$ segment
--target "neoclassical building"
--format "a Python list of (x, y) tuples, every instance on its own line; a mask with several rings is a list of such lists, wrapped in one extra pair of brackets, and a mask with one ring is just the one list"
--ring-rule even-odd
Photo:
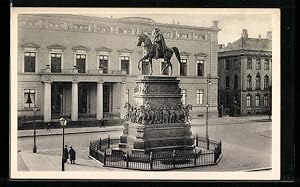
[(219, 105), (223, 107), (223, 114), (235, 116), (242, 115), (251, 115), (268, 113), (270, 111), (271, 103), (271, 91), (272, 47), (272, 32), (267, 32), (266, 38), (262, 38), (260, 34), (257, 38), (249, 38), (246, 29), (243, 29), (241, 37), (232, 43), (229, 43), (225, 48), (223, 44), (219, 46), (218, 58), (219, 92)]
[[(193, 117), (203, 117), (206, 113), (206, 104), (209, 103), (209, 115), (218, 116), (217, 103), (217, 92), (218, 86), (217, 67), (218, 33), (219, 29), (216, 22), (212, 22), (211, 27), (199, 27), (174, 24), (168, 24), (158, 23), (149, 18), (131, 17), (116, 19), (74, 15), (46, 14), (33, 15), (19, 15), (18, 22), (18, 117), (33, 116), (31, 109), (34, 105), (39, 109), (36, 114), (46, 122), (56, 119), (61, 115), (67, 116), (74, 121), (84, 118), (91, 118), (99, 121), (105, 118), (121, 118), (124, 114), (124, 103), (133, 101), (132, 95), (135, 87), (135, 81), (141, 73), (137, 67), (137, 62), (142, 56), (142, 49), (136, 46), (138, 33), (145, 33), (153, 39), (152, 32), (155, 27), (159, 27), (165, 37), (168, 47), (179, 47), (182, 62), (180, 66), (174, 54), (171, 60), (173, 65), (173, 76), (180, 78), (182, 91), (182, 103), (193, 105)], [(161, 59), (153, 61), (154, 74), (167, 76), (168, 72), (160, 72), (165, 63)], [(145, 62), (142, 66), (142, 73), (146, 75), (148, 70)], [(206, 84), (208, 77), (210, 84)]]

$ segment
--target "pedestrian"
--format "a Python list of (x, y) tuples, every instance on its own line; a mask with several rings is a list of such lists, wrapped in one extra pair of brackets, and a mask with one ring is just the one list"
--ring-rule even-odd
[(69, 154), (70, 156), (70, 160), (71, 164), (75, 164), (76, 157), (76, 153), (74, 149), (73, 150), (72, 146), (70, 146)]
[(68, 151), (68, 147), (66, 144), (63, 152), (63, 155), (64, 163), (68, 163), (69, 156)]
[(47, 131), (50, 132), (51, 131), (50, 128), (50, 121), (47, 125)]

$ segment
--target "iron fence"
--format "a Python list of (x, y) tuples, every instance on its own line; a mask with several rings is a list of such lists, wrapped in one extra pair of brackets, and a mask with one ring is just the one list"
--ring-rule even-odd
[(120, 142), (120, 138), (112, 138), (109, 136), (106, 138), (101, 138), (98, 140), (90, 143), (89, 151), (89, 155), (99, 161), (105, 166), (112, 167), (133, 169), (142, 170), (166, 170), (178, 168), (184, 168), (202, 166), (209, 165), (213, 165), (217, 164), (222, 153), (222, 146), (221, 141), (209, 140), (210, 146), (210, 151), (198, 145), (202, 144), (207, 146), (205, 138), (194, 137), (195, 143), (195, 149), (192, 151), (185, 151), (173, 150), (173, 152), (150, 152), (150, 154), (136, 153), (125, 152), (119, 149), (118, 148)]

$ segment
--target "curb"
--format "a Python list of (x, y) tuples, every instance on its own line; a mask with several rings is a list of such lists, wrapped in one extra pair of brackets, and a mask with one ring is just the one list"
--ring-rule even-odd
[[(93, 131), (86, 131), (70, 132), (64, 133), (65, 135), (70, 134), (79, 134), (88, 133), (103, 132), (118, 131), (123, 129), (123, 127), (117, 127), (119, 128), (109, 129), (101, 129)], [(50, 134), (36, 134), (36, 137), (41, 136), (47, 136), (60, 135), (63, 133), (52, 133)], [(33, 135), (29, 134), (31, 135), (18, 135), (18, 138), (33, 137)]]

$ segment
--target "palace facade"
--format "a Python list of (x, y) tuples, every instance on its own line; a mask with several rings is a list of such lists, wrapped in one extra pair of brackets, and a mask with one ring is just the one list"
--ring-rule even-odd
[[(180, 79), (180, 84), (183, 104), (193, 104), (192, 116), (200, 118), (206, 115), (207, 102), (209, 106), (209, 115), (218, 116), (217, 104), (218, 83), (217, 70), (218, 35), (219, 30), (217, 22), (213, 22), (211, 27), (198, 27), (175, 24), (158, 23), (149, 18), (131, 17), (116, 19), (74, 15), (48, 14), (39, 14), (37, 15), (19, 15), (18, 22), (18, 117), (33, 116), (32, 107), (36, 106), (38, 110), (36, 114), (46, 122), (58, 119), (61, 115), (70, 117), (73, 122), (84, 118), (93, 118), (98, 121), (107, 118), (123, 118), (125, 110), (124, 106), (126, 102), (133, 102), (132, 95), (136, 86), (135, 81), (141, 73), (138, 69), (137, 64), (143, 53), (142, 49), (136, 46), (138, 33), (145, 33), (153, 39), (152, 31), (158, 26), (165, 36), (167, 47), (178, 47), (181, 57), (182, 64), (180, 66), (174, 54), (171, 60), (173, 65), (173, 75)], [(168, 70), (161, 72), (165, 63), (160, 59), (153, 61), (153, 67), (154, 75), (167, 76)], [(142, 66), (142, 73), (147, 74), (147, 61)]]
[(266, 38), (262, 38), (260, 34), (257, 38), (249, 38), (246, 29), (243, 28), (241, 38), (229, 44), (225, 47), (222, 45), (219, 46), (218, 58), (219, 92), (219, 105), (224, 115), (236, 116), (243, 115), (268, 114), (271, 109), (271, 84), (272, 76), (271, 78), (272, 60), (272, 32), (267, 32)]

